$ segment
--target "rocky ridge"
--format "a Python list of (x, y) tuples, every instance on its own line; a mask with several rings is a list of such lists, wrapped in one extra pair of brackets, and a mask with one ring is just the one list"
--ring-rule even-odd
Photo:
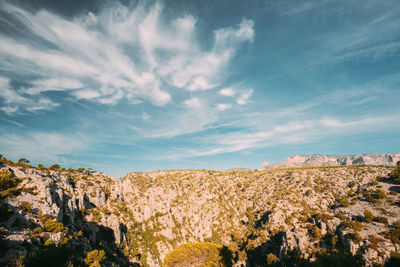
[[(104, 266), (161, 266), (166, 254), (180, 245), (191, 242), (210, 242), (223, 245), (232, 253), (231, 263), (235, 266), (260, 266), (269, 264), (268, 259), (281, 259), (290, 252), (299, 250), (304, 258), (313, 260), (320, 251), (341, 252), (361, 257), (366, 265), (381, 264), (400, 251), (400, 210), (399, 187), (389, 176), (394, 167), (370, 166), (309, 167), (267, 171), (228, 171), (182, 170), (150, 172), (131, 172), (120, 181), (101, 173), (82, 169), (72, 170), (31, 167), (27, 164), (15, 164), (4, 160), (1, 167), (1, 208), (0, 233), (6, 248), (0, 251), (0, 263), (11, 266), (33, 266), (41, 260), (41, 255), (57, 254), (60, 249), (66, 262), (79, 266), (97, 264)], [(5, 177), (10, 180), (19, 178), (18, 182), (11, 186), (3, 187)]]
[(271, 164), (264, 162), (261, 166), (261, 170), (268, 170), (282, 168), (304, 167), (309, 166), (335, 166), (358, 165), (376, 165), (391, 166), (395, 166), (400, 159), (400, 153), (390, 153), (382, 154), (368, 153), (370, 154), (350, 155), (309, 155), (311, 156), (303, 155), (297, 155), (291, 156), (284, 161), (279, 163)]

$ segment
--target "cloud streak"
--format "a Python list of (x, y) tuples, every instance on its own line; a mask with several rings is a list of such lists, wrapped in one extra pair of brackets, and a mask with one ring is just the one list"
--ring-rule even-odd
[[(90, 100), (103, 104), (114, 105), (123, 100), (133, 104), (145, 101), (157, 106), (163, 106), (171, 102), (172, 98), (169, 88), (180, 88), (190, 91), (202, 91), (214, 88), (224, 81), (224, 73), (236, 51), (243, 43), (251, 42), (254, 36), (253, 21), (244, 19), (234, 27), (216, 29), (210, 36), (214, 43), (209, 50), (203, 49), (197, 39), (196, 17), (185, 15), (175, 18), (167, 18), (163, 13), (163, 7), (159, 2), (149, 6), (139, 4), (135, 8), (118, 4), (103, 4), (97, 14), (90, 13), (68, 19), (43, 9), (33, 13), (3, 1), (0, 8), (12, 18), (5, 23), (10, 27), (15, 27), (14, 23), (18, 23), (23, 30), (24, 35), (12, 36), (6, 33), (0, 33), (0, 55), (4, 60), (0, 64), (0, 70), (9, 82), (5, 90), (8, 92), (7, 100), (1, 108), (9, 113), (15, 112), (20, 108), (27, 110), (38, 110), (30, 101), (22, 101), (27, 95), (36, 98), (46, 110), (58, 106), (50, 99), (40, 97), (48, 91), (63, 91), (78, 99)], [(13, 81), (24, 79), (25, 86), (15, 86)]]

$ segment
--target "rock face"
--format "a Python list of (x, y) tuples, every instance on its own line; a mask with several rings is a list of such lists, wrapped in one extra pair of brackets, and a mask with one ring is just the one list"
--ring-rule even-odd
[(268, 170), (282, 168), (304, 167), (311, 166), (334, 166), (357, 165), (366, 165), (391, 166), (395, 166), (397, 161), (400, 161), (400, 153), (393, 153), (379, 154), (369, 153), (371, 154), (351, 155), (313, 155), (309, 156), (295, 155), (290, 157), (284, 161), (279, 163), (274, 164), (270, 164), (265, 161), (261, 166), (261, 170)]
[[(6, 244), (6, 251), (0, 250), (0, 265), (38, 260), (29, 255), (42, 255), (49, 245), (62, 250), (65, 259), (77, 266), (82, 266), (89, 252), (104, 251), (105, 257), (100, 264), (104, 266), (161, 266), (167, 253), (182, 244), (193, 242), (211, 242), (226, 246), (232, 253), (235, 266), (264, 266), (267, 259), (282, 258), (293, 250), (299, 250), (306, 259), (314, 260), (314, 255), (323, 249), (330, 251), (342, 248), (349, 253), (362, 256), (368, 266), (384, 263), (393, 252), (400, 252), (400, 243), (395, 235), (400, 231), (400, 187), (388, 177), (394, 167), (364, 165), (360, 166), (323, 167), (275, 170), (266, 172), (236, 169), (229, 171), (184, 170), (128, 173), (123, 179), (118, 180), (98, 172), (77, 170), (53, 170), (5, 164), (0, 167), (1, 182), (0, 201), (1, 214), (0, 223), (0, 244)], [(3, 183), (3, 178), (8, 179), (8, 183)], [(366, 212), (372, 214), (367, 219)], [(14, 184), (16, 177), (21, 178)], [(53, 266), (65, 265), (58, 263)]]

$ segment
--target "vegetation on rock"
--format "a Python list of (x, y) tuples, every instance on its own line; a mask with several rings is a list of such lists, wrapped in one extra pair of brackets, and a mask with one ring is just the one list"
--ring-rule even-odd
[(230, 257), (231, 256), (227, 248), (217, 244), (206, 242), (202, 242), (198, 243), (189, 243), (183, 244), (179, 246), (167, 254), (164, 260), (163, 267), (185, 266), (231, 266), (232, 264)]
[[(264, 171), (254, 171), (235, 169), (225, 172), (201, 170), (178, 170), (128, 173), (121, 181), (89, 169), (65, 169), (58, 165), (32, 167), (27, 159), (22, 158), (16, 164), (0, 156), (0, 241), (2, 245), (0, 252), (0, 264), (34, 266), (43, 265), (47, 254), (53, 266), (85, 266), (128, 266), (135, 263), (145, 266), (179, 266), (180, 262), (214, 262), (215, 266), (297, 266), (360, 266), (396, 262), (395, 252), (400, 244), (400, 196), (396, 179), (396, 168), (381, 166), (341, 166), (305, 167)], [(63, 253), (64, 259), (57, 259)]]

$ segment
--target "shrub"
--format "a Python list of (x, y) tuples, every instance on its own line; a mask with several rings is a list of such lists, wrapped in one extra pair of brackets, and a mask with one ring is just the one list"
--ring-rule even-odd
[(360, 235), (356, 230), (354, 233), (349, 233), (347, 234), (347, 238), (351, 240), (356, 243), (358, 243), (362, 241), (362, 239)]
[(387, 232), (385, 233), (385, 237), (391, 239), (392, 242), (400, 245), (400, 220), (396, 221), (393, 228)]
[(178, 266), (195, 266), (200, 263), (202, 263), (202, 266), (232, 266), (231, 258), (231, 254), (229, 250), (221, 245), (213, 243), (205, 242), (201, 242), (199, 243), (189, 243), (183, 244), (179, 246), (167, 254), (164, 260), (163, 267)]
[(369, 223), (373, 221), (374, 217), (374, 216), (370, 210), (366, 209), (364, 212), (364, 221)]
[(314, 226), (313, 229), (313, 237), (315, 240), (319, 240), (322, 236), (321, 237), (321, 232), (319, 228), (316, 226)]
[(54, 241), (50, 238), (46, 240), (44, 245), (47, 246), (49, 246), (54, 245)]
[(56, 233), (64, 231), (65, 229), (64, 225), (62, 223), (54, 221), (53, 219), (49, 219), (45, 221), (44, 227), (46, 231)]
[(267, 263), (270, 265), (279, 261), (278, 257), (274, 254), (273, 253), (269, 253), (267, 256)]
[(101, 267), (101, 262), (106, 258), (104, 250), (94, 250), (90, 252), (89, 252), (84, 260), (85, 264), (86, 264), (91, 267)]
[(29, 166), (30, 161), (24, 158), (20, 158), (17, 163), (17, 165), (22, 166)]
[(346, 207), (350, 206), (350, 201), (346, 198), (342, 199), (340, 202), (340, 206), (342, 207)]
[(12, 173), (5, 169), (4, 169), (0, 171), (0, 198), (8, 198), (6, 197), (14, 196), (20, 194), (21, 190), (17, 188), (17, 187), (22, 180), (22, 179), (16, 177), (12, 177), (14, 176)]
[(25, 201), (22, 201), (18, 206), (19, 209), (23, 211), (28, 212), (32, 210), (32, 205), (29, 203)]
[(385, 224), (388, 224), (388, 219), (385, 217), (379, 216), (377, 216), (373, 218), (373, 221)]
[(394, 170), (391, 172), (390, 177), (392, 179), (396, 182), (400, 183), (400, 161), (398, 161), (396, 166)]
[(59, 170), (60, 169), (60, 165), (58, 164), (54, 164), (50, 166), (49, 169), (52, 170)]
[(360, 222), (356, 221), (347, 221), (343, 222), (343, 228), (349, 228), (353, 230), (358, 231), (362, 230), (362, 224)]
[(43, 164), (39, 163), (37, 167), (39, 170), (45, 170), (46, 168)]
[(378, 199), (382, 199), (386, 198), (386, 193), (381, 189), (377, 189), (375, 192), (375, 197)]

